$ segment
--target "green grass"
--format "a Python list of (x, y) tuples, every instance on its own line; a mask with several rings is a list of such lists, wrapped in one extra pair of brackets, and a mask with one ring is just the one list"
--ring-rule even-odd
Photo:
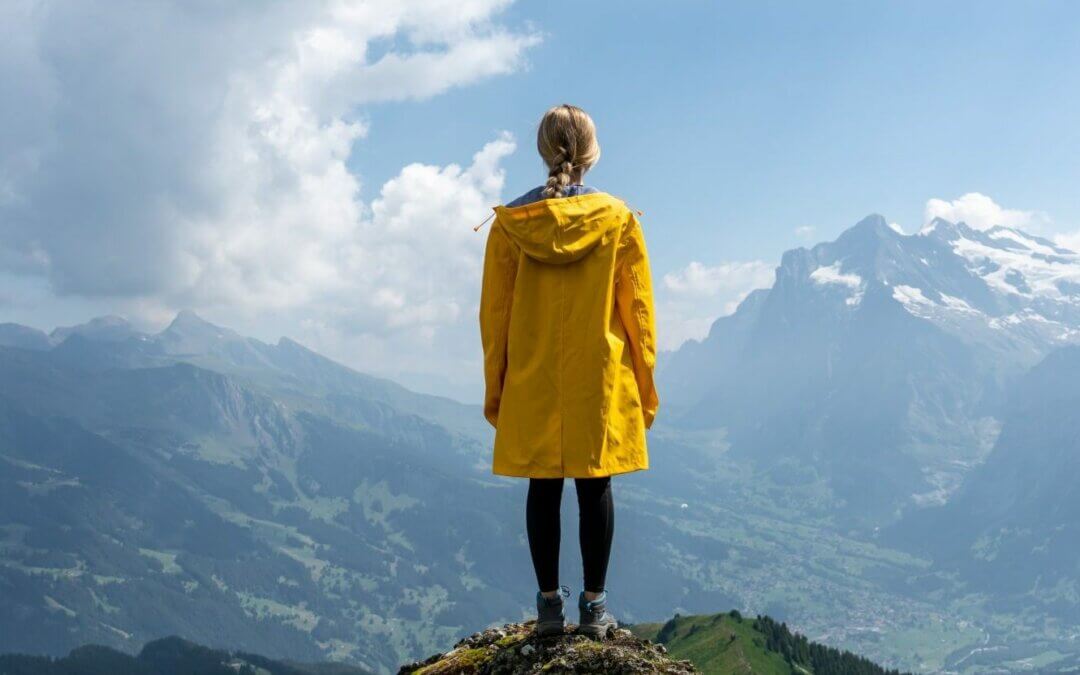
[(695, 616), (679, 616), (665, 624), (655, 623), (634, 625), (629, 628), (636, 636), (664, 643), (670, 654), (677, 659), (688, 659), (704, 674), (729, 674), (752, 673), (756, 675), (789, 675), (794, 671), (781, 655), (766, 649), (764, 636), (753, 628), (753, 619), (737, 618), (727, 614)]

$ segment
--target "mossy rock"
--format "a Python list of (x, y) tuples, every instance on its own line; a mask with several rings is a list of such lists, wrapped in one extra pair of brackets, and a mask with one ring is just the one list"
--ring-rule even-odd
[(450, 652), (435, 655), (423, 661), (402, 666), (398, 675), (517, 675), (534, 674), (567, 675), (571, 673), (623, 675), (642, 675), (646, 674), (681, 675), (697, 672), (689, 661), (675, 661), (668, 656), (664, 647), (636, 637), (627, 630), (616, 630), (606, 638), (598, 641), (574, 634), (571, 627), (563, 634), (541, 638), (535, 635), (535, 623), (514, 623), (480, 632), (462, 640)]

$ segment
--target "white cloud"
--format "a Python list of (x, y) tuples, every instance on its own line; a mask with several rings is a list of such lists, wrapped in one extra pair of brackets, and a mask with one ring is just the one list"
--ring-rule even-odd
[(1080, 253), (1080, 229), (1071, 233), (1065, 233), (1059, 234), (1053, 237), (1054, 243), (1060, 247), (1067, 249), (1071, 251)]
[[(242, 330), (293, 336), (359, 367), (377, 370), (449, 366), (436, 340), (447, 333), (471, 332), (482, 239), (470, 229), (499, 198), (504, 180), (500, 162), (515, 146), (505, 133), (483, 147), (468, 166), (411, 164), (380, 188), (374, 201), (361, 199), (361, 178), (350, 170), (354, 145), (369, 134), (362, 106), (379, 102), (423, 99), (485, 78), (518, 70), (537, 35), (513, 31), (494, 22), (508, 0), (327, 2), (227, 3), (208, 8), (187, 3), (9, 3), (0, 7), (0, 20), (13, 38), (0, 44), (0, 97), (20, 104), (0, 108), (0, 274), (44, 281), (57, 302), (75, 297), (153, 322), (162, 321), (180, 307), (191, 307)], [(448, 339), (459, 359), (472, 358), (473, 341)]]
[(687, 340), (704, 338), (715, 319), (733, 313), (740, 302), (754, 289), (771, 287), (775, 276), (775, 266), (761, 261), (727, 262), (712, 266), (693, 261), (683, 268), (664, 275), (657, 291), (660, 342), (663, 349), (674, 349)]
[(738, 262), (726, 262), (711, 267), (692, 260), (685, 268), (663, 275), (663, 283), (665, 288), (677, 294), (701, 296), (714, 296), (744, 289), (748, 283), (755, 284), (751, 288), (767, 287), (773, 282), (774, 266), (760, 261)]
[(816, 230), (815, 226), (806, 225), (795, 228), (794, 232), (797, 237), (804, 239), (810, 239), (814, 234)]
[(952, 201), (935, 198), (928, 200), (925, 207), (925, 222), (928, 224), (937, 217), (953, 223), (963, 222), (973, 228), (983, 230), (999, 225), (1033, 231), (1037, 231), (1050, 221), (1046, 213), (1003, 208), (986, 195), (971, 191)]

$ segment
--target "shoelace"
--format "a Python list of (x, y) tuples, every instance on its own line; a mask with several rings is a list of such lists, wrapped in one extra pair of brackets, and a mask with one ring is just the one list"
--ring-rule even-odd
[[(566, 585), (560, 585), (557, 596), (555, 597), (559, 597), (561, 601), (566, 598), (570, 597), (571, 593), (571, 589)], [(545, 597), (542, 593), (538, 592), (538, 597)], [(550, 600), (555, 598), (547, 598)]]

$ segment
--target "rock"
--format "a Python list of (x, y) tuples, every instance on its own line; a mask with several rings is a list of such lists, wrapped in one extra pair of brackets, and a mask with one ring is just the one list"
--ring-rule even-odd
[(513, 623), (479, 632), (460, 641), (449, 652), (434, 655), (424, 660), (400, 667), (399, 675), (522, 675), (542, 672), (553, 675), (581, 673), (620, 675), (643, 675), (647, 674), (684, 675), (699, 672), (687, 661), (675, 661), (666, 656), (663, 647), (635, 637), (629, 631), (616, 630), (608, 638), (597, 641), (574, 634), (570, 628), (563, 634), (541, 638), (534, 634), (535, 622)]

